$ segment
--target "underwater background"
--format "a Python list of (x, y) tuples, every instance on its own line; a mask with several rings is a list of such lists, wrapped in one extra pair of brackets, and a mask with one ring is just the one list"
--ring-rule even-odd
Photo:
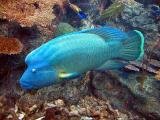
[[(81, 120), (160, 120), (160, 0), (69, 0), (0, 0), (0, 120)], [(26, 68), (25, 59), (26, 55), (41, 45), (56, 37), (64, 34), (89, 28), (101, 27), (102, 26), (108, 26), (119, 29), (123, 31), (138, 30), (144, 34), (145, 40), (145, 52), (143, 60), (137, 62), (133, 61), (122, 69), (118, 70), (111, 70), (103, 72), (90, 71), (83, 75), (83, 77), (77, 78), (54, 85), (36, 90), (26, 91), (22, 89), (19, 84), (19, 80)], [(74, 5), (75, 7), (71, 6), (70, 4)]]

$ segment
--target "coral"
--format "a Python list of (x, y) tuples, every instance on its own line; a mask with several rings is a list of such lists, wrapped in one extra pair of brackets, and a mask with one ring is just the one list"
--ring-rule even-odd
[(23, 47), (22, 43), (17, 39), (15, 38), (9, 38), (0, 36), (0, 54), (8, 54), (6, 55), (16, 54), (20, 53), (22, 51)]
[(46, 111), (45, 117), (44, 120), (69, 120), (69, 116), (65, 110), (64, 109), (62, 110), (58, 108), (54, 107), (56, 108), (48, 108)]
[[(81, 109), (77, 107), (77, 111), (83, 115), (84, 113), (84, 115), (93, 117), (94, 119), (101, 120), (113, 120), (119, 117), (120, 119), (121, 113), (121, 112), (112, 108), (112, 107), (109, 103), (109, 101), (104, 101), (97, 98), (93, 97), (86, 96), (85, 98), (81, 99), (79, 104), (80, 104)], [(83, 108), (87, 109), (86, 110), (86, 111), (82, 109)]]
[(117, 1), (117, 2), (114, 3), (108, 8), (103, 11), (100, 17), (100, 19), (114, 18), (116, 17), (122, 12), (125, 6), (126, 5), (122, 2)]
[(46, 26), (50, 24), (51, 24), (52, 20), (56, 18), (56, 17), (53, 13), (53, 9), (52, 11), (53, 6), (57, 4), (62, 7), (62, 4), (64, 0), (0, 0), (0, 18), (9, 20), (10, 21), (14, 21), (18, 22), (21, 26), (27, 26), (29, 27), (34, 25), (34, 24), (42, 26)]
[[(110, 105), (108, 101), (104, 101), (93, 97), (86, 96), (85, 98), (81, 98), (77, 105), (69, 104), (64, 104), (64, 106), (59, 106), (55, 104), (53, 99), (51, 102), (35, 100), (31, 99), (32, 98), (28, 99), (27, 98), (23, 99), (19, 98), (21, 96), (12, 96), (6, 95), (4, 96), (0, 96), (0, 119), (4, 119), (11, 118), (14, 120), (21, 119), (34, 120), (38, 119), (51, 120), (79, 120), (83, 118), (89, 119), (100, 120), (109, 120), (122, 119), (126, 118), (130, 119), (130, 116), (115, 109)], [(64, 100), (60, 99), (58, 100), (62, 101)]]

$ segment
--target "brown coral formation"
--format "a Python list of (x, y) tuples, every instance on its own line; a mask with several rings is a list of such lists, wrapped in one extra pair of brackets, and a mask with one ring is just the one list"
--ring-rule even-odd
[(38, 25), (42, 26), (46, 26), (50, 24), (51, 23), (54, 18), (55, 20), (55, 15), (53, 13), (53, 9), (52, 11), (53, 6), (57, 4), (62, 8), (64, 0), (0, 0), (0, 18), (9, 20), (10, 21), (14, 21), (18, 22), (21, 26), (27, 26), (29, 27), (35, 24)]
[(18, 39), (14, 38), (9, 38), (0, 36), (0, 54), (5, 54), (9, 55), (13, 54), (17, 54), (21, 52), (23, 48), (23, 45)]

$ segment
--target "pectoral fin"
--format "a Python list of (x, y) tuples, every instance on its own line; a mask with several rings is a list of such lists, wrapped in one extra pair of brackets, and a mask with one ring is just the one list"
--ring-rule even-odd
[(81, 74), (75, 73), (70, 73), (64, 72), (60, 72), (59, 74), (59, 78), (64, 79), (69, 79), (74, 78), (79, 76)]

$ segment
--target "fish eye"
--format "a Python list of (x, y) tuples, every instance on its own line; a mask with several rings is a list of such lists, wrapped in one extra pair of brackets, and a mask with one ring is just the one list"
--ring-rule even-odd
[(36, 69), (34, 68), (31, 70), (34, 74), (36, 71)]

